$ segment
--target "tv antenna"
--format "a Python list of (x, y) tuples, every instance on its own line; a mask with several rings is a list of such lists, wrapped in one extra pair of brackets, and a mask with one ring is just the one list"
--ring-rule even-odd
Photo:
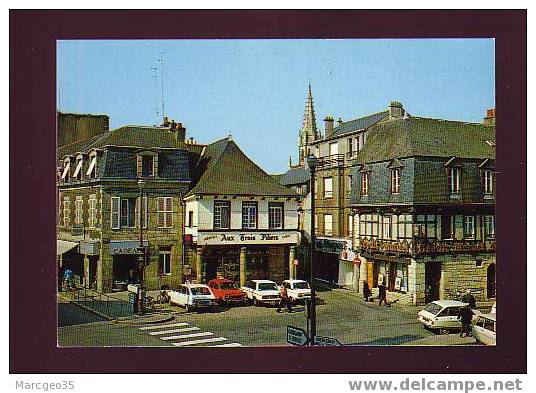
[(149, 69), (153, 71), (153, 75), (152, 78), (154, 79), (155, 93), (155, 126), (158, 126), (159, 121), (158, 119), (159, 111), (158, 106), (157, 81), (157, 72), (158, 68), (156, 67), (149, 67)]
[(161, 94), (162, 114), (162, 120), (164, 120), (165, 116), (165, 112), (164, 93), (164, 69), (163, 52), (161, 52), (159, 62), (160, 62), (161, 78)]

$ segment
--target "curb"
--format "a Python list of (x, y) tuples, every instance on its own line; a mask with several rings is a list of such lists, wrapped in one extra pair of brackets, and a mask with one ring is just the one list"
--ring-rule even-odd
[(93, 313), (109, 321), (113, 321), (115, 319), (88, 307), (79, 303), (77, 301), (69, 299), (61, 294), (59, 293), (58, 292), (58, 296), (70, 303), (74, 304), (81, 308)]

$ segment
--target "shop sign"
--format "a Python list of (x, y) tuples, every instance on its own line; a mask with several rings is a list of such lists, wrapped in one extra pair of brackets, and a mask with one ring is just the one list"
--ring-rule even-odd
[(98, 255), (99, 253), (99, 242), (94, 241), (92, 242), (91, 242), (84, 241), (80, 242), (79, 250), (80, 254), (89, 255)]
[[(319, 251), (329, 253), (337, 254), (341, 255), (344, 250), (351, 250), (351, 241), (344, 239), (340, 239), (322, 238), (316, 237), (316, 246)], [(353, 259), (348, 260), (354, 260)]]
[[(129, 240), (125, 241), (110, 241), (110, 255), (124, 255), (139, 254), (138, 248), (140, 247), (140, 242), (135, 240)], [(145, 240), (143, 243), (144, 246), (148, 246), (148, 242)]]
[(298, 244), (299, 238), (299, 233), (294, 231), (290, 232), (209, 232), (205, 233), (199, 232), (197, 242), (198, 245), (224, 245), (247, 244)]

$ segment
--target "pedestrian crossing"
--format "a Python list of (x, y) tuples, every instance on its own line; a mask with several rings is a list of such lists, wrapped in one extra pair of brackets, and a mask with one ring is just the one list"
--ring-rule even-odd
[(175, 322), (177, 323), (158, 324), (139, 327), (139, 330), (147, 332), (148, 335), (158, 338), (163, 341), (167, 342), (176, 347), (238, 347), (243, 345), (231, 341), (224, 337), (218, 337), (212, 332), (206, 331), (202, 331), (199, 327), (193, 326), (186, 322)]

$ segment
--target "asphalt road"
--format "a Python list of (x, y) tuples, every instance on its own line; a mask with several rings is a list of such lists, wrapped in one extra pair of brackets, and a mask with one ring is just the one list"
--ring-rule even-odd
[[(361, 297), (346, 290), (337, 289), (318, 292), (317, 321), (317, 335), (337, 338), (344, 345), (407, 345), (434, 335), (417, 322), (416, 315), (420, 308), (395, 304), (391, 307), (380, 306), (376, 303), (365, 303)], [(223, 344), (228, 345), (257, 346), (286, 346), (286, 326), (290, 325), (306, 329), (305, 311), (303, 306), (294, 307), (294, 313), (276, 313), (276, 308), (268, 306), (252, 307), (254, 306), (216, 307), (211, 311), (197, 312), (188, 312), (177, 306), (171, 306), (167, 309), (175, 316), (174, 323), (185, 325), (159, 329), (163, 331), (184, 328), (189, 329), (186, 333), (192, 334), (191, 341), (199, 340), (199, 346)], [(166, 341), (161, 338), (169, 335), (150, 335), (151, 331), (156, 332), (157, 327), (152, 330), (140, 330), (139, 327), (99, 320), (84, 310), (77, 312), (72, 307), (79, 308), (75, 305), (60, 305), (60, 317), (61, 325), (58, 330), (58, 339), (60, 346), (173, 346), (173, 342), (187, 341), (181, 339)]]

